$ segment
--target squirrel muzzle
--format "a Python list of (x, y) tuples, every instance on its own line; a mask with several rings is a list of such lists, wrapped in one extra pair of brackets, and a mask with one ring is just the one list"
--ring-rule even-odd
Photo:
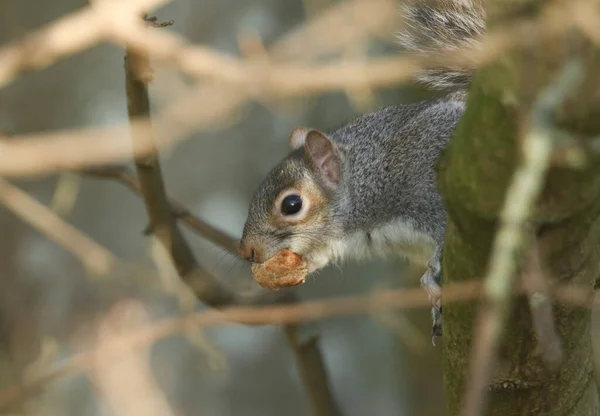
[(253, 240), (244, 238), (240, 241), (239, 252), (240, 256), (249, 262), (254, 263), (262, 263), (270, 258), (268, 251), (259, 243)]

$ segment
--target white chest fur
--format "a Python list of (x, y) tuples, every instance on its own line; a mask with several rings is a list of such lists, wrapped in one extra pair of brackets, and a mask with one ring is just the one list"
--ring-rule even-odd
[(398, 220), (386, 224), (368, 232), (358, 231), (342, 239), (336, 239), (320, 250), (310, 253), (308, 257), (309, 261), (313, 265), (312, 269), (317, 269), (323, 267), (330, 262), (340, 262), (347, 259), (360, 260), (375, 257), (386, 257), (392, 255), (400, 256), (425, 267), (435, 250), (435, 242), (430, 236), (416, 231), (411, 224)]

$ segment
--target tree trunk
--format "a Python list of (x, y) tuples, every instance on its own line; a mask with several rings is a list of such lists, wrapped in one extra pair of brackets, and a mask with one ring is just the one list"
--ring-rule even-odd
[[(444, 285), (484, 276), (505, 192), (519, 161), (519, 141), (527, 130), (532, 107), (541, 90), (553, 81), (566, 60), (572, 58), (574, 49), (585, 68), (582, 84), (576, 87), (568, 100), (556, 111), (555, 122), (557, 126), (584, 140), (600, 134), (600, 51), (577, 34), (566, 42), (564, 38), (543, 39), (532, 35), (528, 40), (528, 46), (480, 70), (474, 79), (466, 112), (449, 147), (440, 161), (438, 174), (439, 186), (449, 213), (442, 270)], [(535, 353), (536, 341), (526, 297), (517, 297), (510, 308), (508, 325), (499, 344), (498, 362), (492, 373), (486, 415), (502, 416), (523, 415), (598, 416), (600, 409), (594, 371), (591, 337), (591, 312), (586, 308), (554, 304), (555, 328), (563, 344), (564, 360), (557, 372), (550, 371)], [(574, 283), (588, 287), (591, 293), (600, 275), (600, 160), (596, 154), (584, 168), (551, 166), (532, 219), (539, 225), (537, 238), (547, 276), (554, 283)], [(474, 329), (478, 310), (476, 301), (444, 305), (444, 382), (449, 415), (458, 415), (465, 391)], [(531, 13), (547, 2), (514, 0), (494, 3), (516, 5), (513, 10)], [(495, 24), (501, 20), (490, 13)]]

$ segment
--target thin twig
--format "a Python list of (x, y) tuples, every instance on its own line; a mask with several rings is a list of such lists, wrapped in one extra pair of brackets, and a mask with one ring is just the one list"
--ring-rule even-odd
[[(141, 190), (152, 226), (153, 233), (170, 255), (179, 275), (201, 301), (213, 307), (221, 307), (233, 304), (243, 304), (243, 300), (226, 289), (212, 276), (200, 268), (188, 244), (179, 230), (167, 198), (158, 155), (158, 148), (154, 145), (149, 154), (143, 157), (135, 149), (143, 140), (141, 134), (152, 134), (146, 138), (153, 142), (152, 128), (140, 133), (132, 124), (132, 142), (136, 156), (135, 163)], [(321, 353), (318, 347), (317, 338), (313, 336), (302, 342), (295, 342), (301, 339), (300, 330), (301, 326), (285, 327), (290, 347), (294, 350), (301, 373), (311, 375), (305, 379), (304, 387), (316, 416), (335, 416), (341, 414), (332, 394)], [(146, 84), (136, 77), (136, 73), (132, 68), (145, 68), (144, 73), (151, 72), (148, 55), (140, 54), (127, 48), (126, 65), (126, 81), (128, 113), (132, 120), (138, 117), (150, 117), (150, 101)], [(283, 301), (292, 301), (290, 297), (283, 294), (275, 297)], [(252, 303), (256, 303), (260, 298), (248, 299)]]
[(486, 405), (486, 391), (494, 364), (498, 342), (503, 333), (506, 319), (510, 304), (517, 266), (516, 260), (523, 245), (523, 226), (529, 219), (537, 197), (542, 189), (544, 177), (548, 169), (554, 145), (553, 134), (553, 111), (564, 99), (566, 95), (580, 79), (582, 70), (579, 62), (569, 60), (566, 64), (558, 79), (542, 93), (532, 112), (531, 129), (525, 138), (523, 145), (523, 161), (516, 171), (506, 194), (505, 203), (500, 216), (500, 227), (496, 235), (492, 249), (489, 267), (484, 284), (485, 302), (479, 315), (473, 350), (473, 356), (462, 414), (466, 416), (477, 416), (482, 415)]
[(0, 202), (20, 218), (44, 234), (78, 258), (93, 275), (103, 276), (113, 269), (118, 261), (112, 253), (91, 239), (76, 228), (67, 223), (51, 210), (38, 202), (27, 194), (4, 179), (0, 178)]
[[(140, 144), (153, 146), (154, 137), (151, 122), (148, 116), (150, 108), (148, 93), (145, 83), (137, 79), (133, 71), (126, 69), (126, 82), (129, 119), (134, 120), (138, 117), (146, 118), (148, 121), (142, 130), (135, 122), (131, 122), (131, 135), (140, 187), (155, 236), (169, 254), (179, 275), (197, 297), (209, 306), (216, 307), (233, 304), (247, 305), (276, 303), (291, 299), (289, 292), (283, 292), (279, 294), (263, 290), (257, 295), (242, 295), (234, 294), (214, 278), (199, 265), (186, 241), (180, 231), (171, 212), (167, 199), (156, 147), (148, 156), (141, 155), (135, 150)], [(129, 54), (125, 64), (128, 69), (132, 59), (141, 59), (134, 63), (137, 68), (146, 61), (134, 54)]]
[(521, 273), (521, 279), (528, 296), (528, 300), (532, 317), (532, 322), (537, 340), (537, 351), (550, 369), (556, 369), (562, 361), (563, 357), (562, 343), (556, 331), (553, 314), (549, 279), (546, 277), (542, 268), (538, 243), (534, 239), (526, 251), (525, 256), (523, 269)]
[[(194, 215), (182, 204), (170, 198), (169, 204), (171, 215), (185, 224), (191, 230), (211, 242), (233, 254), (237, 255), (238, 241), (236, 239), (205, 221)], [(105, 166), (101, 167), (85, 169), (78, 172), (94, 177), (105, 179), (111, 179), (116, 181), (137, 195), (143, 197), (139, 181), (133, 172), (124, 166)]]

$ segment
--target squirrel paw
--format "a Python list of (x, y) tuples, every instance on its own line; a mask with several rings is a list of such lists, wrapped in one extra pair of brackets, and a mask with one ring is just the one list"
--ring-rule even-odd
[(432, 343), (435, 347), (435, 342), (437, 338), (442, 336), (442, 317), (441, 294), (441, 288), (439, 284), (439, 273), (436, 273), (436, 270), (429, 268), (425, 274), (421, 278), (421, 286), (428, 292), (430, 301), (432, 306), (431, 310), (432, 318)]
[(432, 329), (432, 343), (435, 347), (437, 338), (442, 336), (442, 309), (441, 305), (439, 306), (432, 306), (432, 322), (433, 320)]

